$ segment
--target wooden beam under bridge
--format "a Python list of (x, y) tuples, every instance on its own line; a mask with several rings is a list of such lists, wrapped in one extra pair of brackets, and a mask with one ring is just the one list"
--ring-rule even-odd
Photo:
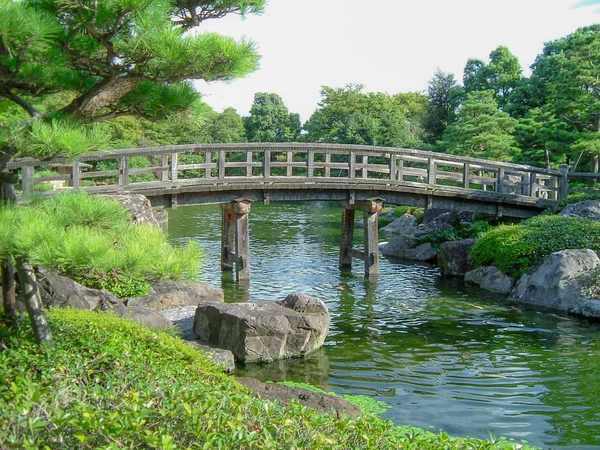
[[(375, 197), (362, 201), (351, 201), (343, 202), (341, 206), (344, 210), (342, 216), (342, 231), (341, 235), (339, 265), (340, 269), (350, 269), (352, 266), (352, 258), (355, 257), (364, 260), (365, 277), (370, 277), (379, 273), (378, 221), (378, 213), (382, 211), (384, 199)], [(355, 212), (357, 210), (364, 212), (364, 242), (363, 251), (353, 249), (353, 239)]]
[(221, 205), (222, 211), (222, 234), (221, 257), (221, 270), (231, 270), (235, 264), (236, 278), (237, 281), (246, 280), (250, 279), (250, 260), (249, 237), (249, 225), (248, 220), (251, 207), (251, 203), (248, 199), (242, 198), (238, 198), (231, 202)]

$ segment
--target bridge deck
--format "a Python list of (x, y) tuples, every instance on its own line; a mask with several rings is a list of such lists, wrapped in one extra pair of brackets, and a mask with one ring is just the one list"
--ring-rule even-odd
[(62, 160), (44, 162), (29, 158), (17, 159), (10, 162), (7, 168), (20, 170), (22, 195), (27, 196), (34, 192), (38, 183), (63, 182), (72, 188), (97, 193), (115, 193), (126, 192), (141, 193), (149, 197), (155, 207), (230, 202), (235, 198), (244, 197), (254, 201), (342, 200), (352, 201), (381, 196), (388, 203), (475, 211), (519, 217), (530, 217), (565, 197), (568, 191), (566, 166), (559, 171), (410, 149), (326, 144), (260, 143), (256, 144), (204, 144), (121, 150), (80, 155), (72, 164), (71, 172), (48, 177), (35, 178), (34, 168), (66, 163)]

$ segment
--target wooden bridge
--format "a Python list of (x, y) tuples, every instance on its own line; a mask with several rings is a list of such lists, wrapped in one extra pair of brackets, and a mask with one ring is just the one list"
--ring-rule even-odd
[[(382, 203), (476, 212), (527, 219), (568, 196), (568, 168), (562, 165), (560, 171), (410, 149), (330, 144), (258, 143), (254, 144), (204, 144), (132, 149), (92, 153), (78, 156), (76, 161), (66, 164), (65, 160), (41, 161), (29, 158), (16, 159), (8, 163), (8, 168), (20, 172), (21, 195), (26, 198), (39, 189), (39, 183), (62, 183), (74, 190), (83, 190), (93, 193), (139, 193), (147, 196), (155, 208), (174, 208), (184, 205), (223, 204), (222, 266), (225, 270), (235, 264), (238, 280), (249, 277), (248, 215), (252, 202), (299, 201), (315, 200), (340, 202), (344, 209), (342, 242), (340, 252), (340, 267), (350, 266), (353, 255), (364, 259), (366, 276), (378, 271), (377, 213), (381, 210)], [(365, 236), (364, 251), (352, 250), (352, 234), (355, 209), (365, 213)], [(59, 165), (63, 174), (35, 178), (35, 168)]]

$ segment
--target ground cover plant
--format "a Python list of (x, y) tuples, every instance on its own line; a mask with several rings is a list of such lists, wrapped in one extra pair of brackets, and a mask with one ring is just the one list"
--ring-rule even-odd
[(83, 194), (63, 193), (46, 200), (35, 202), (26, 207), (4, 206), (0, 207), (0, 259), (23, 256), (33, 265), (57, 270), (89, 287), (105, 289), (120, 297), (139, 296), (147, 293), (150, 281), (157, 281), (165, 279), (192, 279), (197, 276), (201, 259), (199, 247), (192, 241), (181, 247), (170, 246), (165, 232), (151, 225), (132, 225), (130, 215), (120, 203), (105, 198)]
[(48, 311), (49, 324), (56, 339), (53, 347), (39, 347), (26, 327), (10, 327), (0, 312), (0, 427), (0, 447), (11, 449), (90, 449), (94, 448), (227, 449), (510, 449), (524, 448), (519, 444), (503, 439), (485, 440), (449, 437), (445, 432), (436, 434), (411, 427), (398, 427), (369, 413), (355, 419), (323, 415), (297, 404), (286, 407), (252, 397), (247, 389), (219, 371), (203, 354), (177, 338), (143, 328), (132, 322), (106, 314), (66, 309)]

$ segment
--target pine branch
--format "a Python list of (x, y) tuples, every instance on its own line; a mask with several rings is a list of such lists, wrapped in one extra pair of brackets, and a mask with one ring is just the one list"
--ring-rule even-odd
[(29, 103), (22, 98), (5, 88), (0, 88), (0, 95), (13, 102), (22, 108), (33, 118), (40, 117), (40, 113), (36, 110), (34, 106)]

